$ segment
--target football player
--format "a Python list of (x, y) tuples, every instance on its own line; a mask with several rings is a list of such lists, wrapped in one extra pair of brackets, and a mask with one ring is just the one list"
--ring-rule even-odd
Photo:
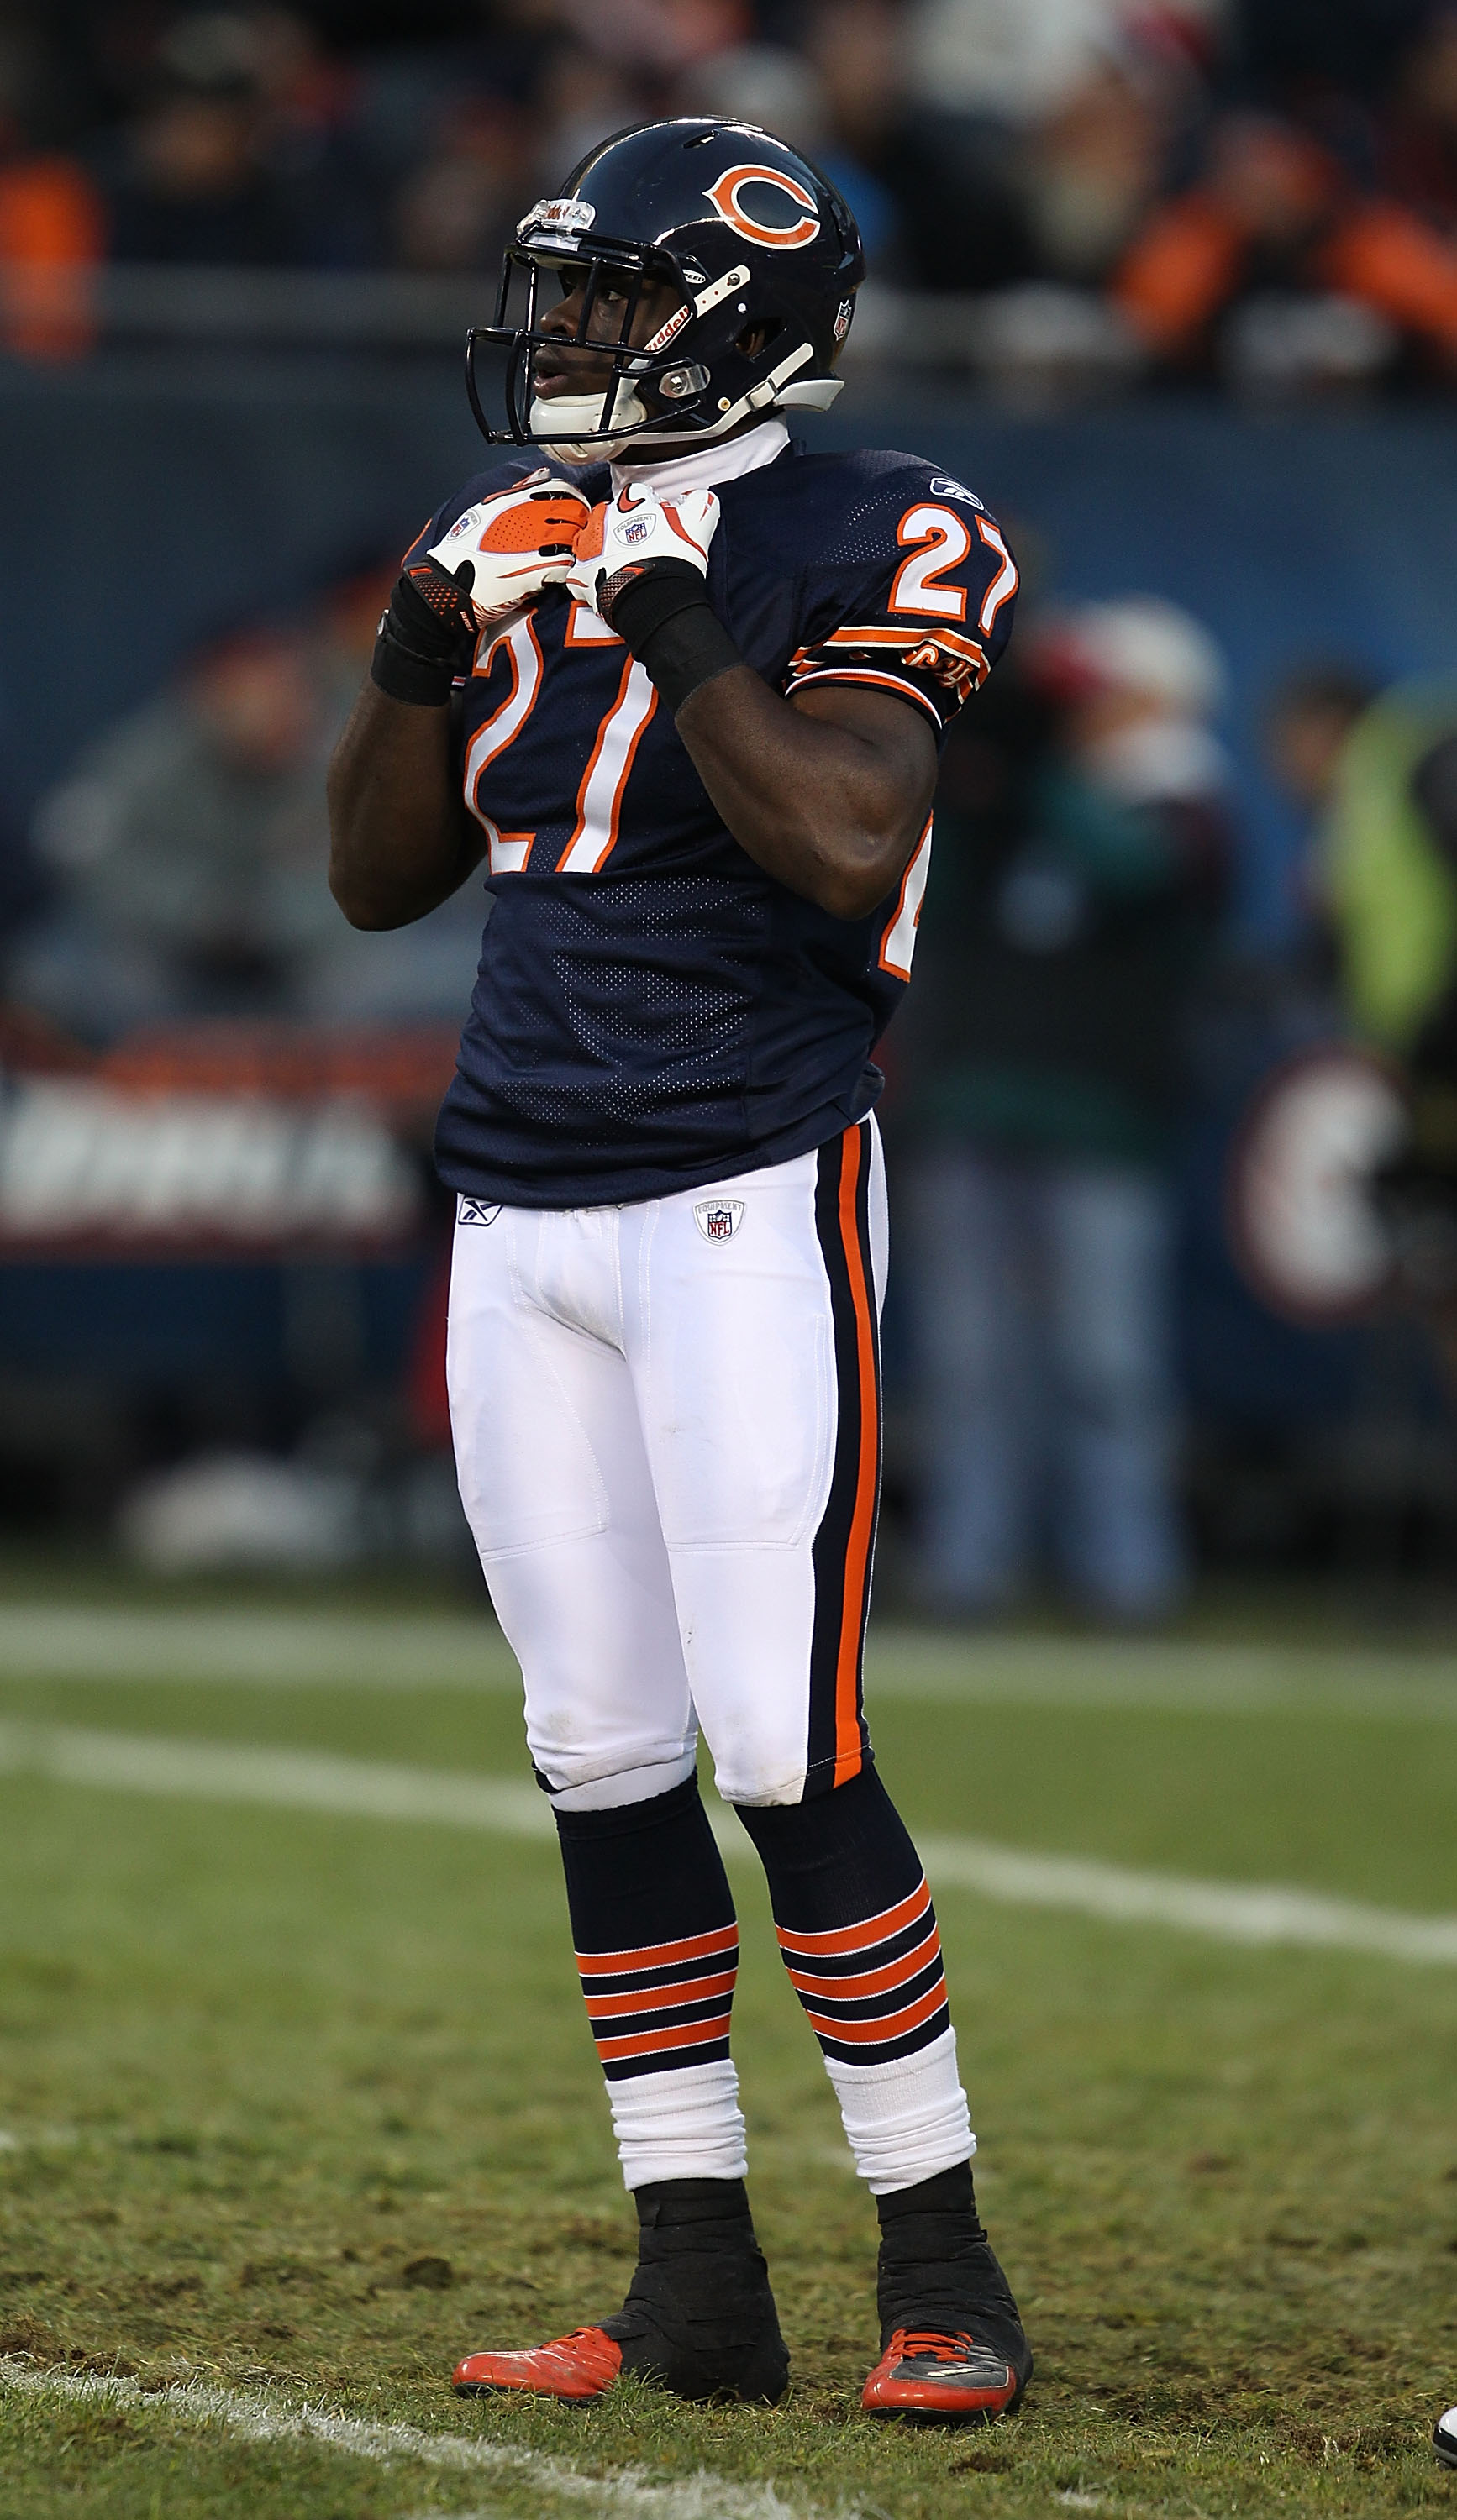
[(856, 2166), (878, 2202), (882, 2358), (864, 2387), (868, 2409), (986, 2420), (1017, 2403), (1032, 2367), (1014, 2300), (980, 2225), (935, 1918), (920, 1862), (874, 1765), (860, 1687), (880, 1476), (879, 1315), (888, 1256), (873, 1049), (909, 978), (928, 864), (938, 742), (1006, 642), (1018, 573), (1000, 530), (971, 490), (905, 454), (806, 454), (780, 415), (829, 407), (864, 261), (839, 194), (796, 152), (746, 124), (682, 118), (615, 136), (520, 223), (487, 341), (506, 350), (505, 425), (486, 421), (468, 345), (472, 405), (500, 459), (445, 501), (409, 551), (331, 779), (336, 897), (356, 926), (387, 928), (427, 914), (483, 862), (490, 907), (472, 1008), (437, 1135), (438, 1167), (458, 1197), (447, 1364), (461, 1488), (498, 1615), (524, 1671), (529, 1750), (559, 1827), (579, 1973), (639, 2226), (640, 2260), (622, 2310), (534, 2350), (468, 2354), (454, 2386), (589, 2401), (630, 2369), (691, 2398), (778, 2399), (789, 2363), (745, 2191), (745, 2133), (728, 2035), (739, 1941), (728, 1880), (695, 1779), (698, 1728), (766, 1871), (784, 1962), (822, 2048)]

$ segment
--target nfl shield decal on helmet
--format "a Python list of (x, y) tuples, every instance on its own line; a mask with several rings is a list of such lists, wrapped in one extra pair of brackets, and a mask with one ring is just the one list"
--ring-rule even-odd
[(695, 1204), (694, 1213), (700, 1233), (708, 1240), (723, 1240), (733, 1238), (742, 1220), (745, 1202), (740, 1199), (725, 1198), (701, 1201)]

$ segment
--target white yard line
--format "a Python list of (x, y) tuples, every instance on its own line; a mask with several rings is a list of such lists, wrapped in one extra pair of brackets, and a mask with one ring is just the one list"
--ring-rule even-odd
[(971, 1706), (988, 1704), (1184, 1714), (1386, 1717), (1457, 1724), (1457, 1656), (1449, 1651), (1407, 1649), (1391, 1652), (1364, 1646), (1225, 1644), (1202, 1640), (1122, 1639), (995, 1635), (960, 1641), (919, 1631), (872, 1629), (866, 1662), (867, 1694)]
[[(0, 1770), (88, 1787), (389, 1821), (422, 1822), (546, 1840), (556, 1835), (549, 1806), (535, 1787), (514, 1781), (320, 1754), (0, 1721)], [(1457, 1917), (1412, 1914), (1279, 1885), (1237, 1885), (1142, 1870), (1089, 1859), (1027, 1853), (973, 1837), (930, 1835), (918, 1839), (934, 1889), (963, 1890), (997, 1902), (1069, 1911), (1110, 1921), (1174, 1927), (1237, 1944), (1327, 1948), (1425, 1964), (1457, 1965)], [(730, 1861), (753, 1861), (739, 1824), (721, 1805), (713, 1805), (715, 1831)]]
[(1310, 1947), (1376, 1955), (1416, 1963), (1457, 1966), (1457, 1916), (1423, 1916), (1278, 1885), (1236, 1885), (1127, 1868), (1096, 1860), (1030, 1854), (974, 1839), (917, 1833), (918, 1848), (936, 1893), (953, 1887), (1004, 1903), (1070, 1910), (1106, 1920), (1179, 1928), (1238, 1944)]
[(555, 1839), (555, 1823), (546, 1798), (533, 1784), (331, 1755), (0, 1721), (0, 1770), (110, 1790), (303, 1810), (387, 1821), (422, 1821), (500, 1833)]
[[(1264, 1645), (1147, 1639), (1115, 1640), (1020, 1634), (960, 1639), (879, 1625), (872, 1630), (867, 1667), (870, 1695), (953, 1704), (1036, 1706), (1226, 1715), (1325, 1714), (1457, 1723), (1457, 1655), (1448, 1650), (1315, 1644)], [(0, 1602), (0, 1679), (276, 1687), (329, 1685), (396, 1689), (518, 1690), (517, 1664), (486, 1614), (86, 1605)]]
[(518, 1669), (494, 1623), (485, 1615), (418, 1614), (0, 1603), (0, 1678), (83, 1680), (129, 1683), (153, 1681), (296, 1687), (330, 1682), (372, 1688), (520, 1688)]
[(650, 2483), (632, 2469), (595, 2478), (543, 2453), (498, 2446), (468, 2435), (430, 2433), (408, 2425), (373, 2423), (303, 2404), (288, 2405), (200, 2380), (148, 2390), (134, 2380), (42, 2368), (14, 2358), (0, 2358), (0, 2387), (23, 2394), (114, 2408), (212, 2429), (254, 2443), (301, 2442), (382, 2464), (413, 2463), (443, 2470), (517, 2478), (544, 2493), (635, 2520), (794, 2520), (794, 2509), (769, 2486), (738, 2485), (702, 2471), (678, 2483)]

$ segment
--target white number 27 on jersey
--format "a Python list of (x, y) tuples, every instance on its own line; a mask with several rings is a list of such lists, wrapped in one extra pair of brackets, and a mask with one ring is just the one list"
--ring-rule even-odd
[[(616, 845), (623, 796), (640, 740), (657, 706), (657, 692), (641, 664), (627, 655), (615, 697), (601, 726), (579, 787), (573, 830), (557, 862), (557, 873), (598, 873)], [(520, 733), (535, 702), (543, 673), (543, 655), (528, 613), (479, 651), (474, 671), (488, 674), (498, 652), (504, 647), (512, 677), (505, 698), (475, 733), (466, 753), (464, 788), (466, 805), (487, 833), (490, 876), (524, 872), (532, 854), (534, 833), (502, 832), (478, 800), (482, 775)], [(576, 629), (568, 645), (623, 644), (600, 622), (595, 636)]]
[(929, 820), (920, 842), (905, 871), (896, 906), (883, 937), (879, 958), (880, 967), (900, 980), (909, 980), (932, 856), (933, 825)]

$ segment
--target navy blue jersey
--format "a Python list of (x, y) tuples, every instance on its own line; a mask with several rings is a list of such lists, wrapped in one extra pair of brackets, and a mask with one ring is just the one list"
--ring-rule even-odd
[[(447, 1186), (502, 1203), (560, 1208), (641, 1200), (790, 1158), (824, 1142), (867, 1113), (883, 1081), (868, 1056), (907, 983), (930, 853), (930, 828), (895, 893), (865, 921), (840, 921), (763, 873), (726, 831), (647, 673), (597, 615), (553, 588), (524, 615), (482, 636), (465, 692), (458, 754), (467, 809), (485, 830), (491, 912), (456, 1073), (439, 1117), (435, 1156)], [(764, 467), (716, 486), (722, 515), (708, 554), (707, 597), (751, 666), (781, 693), (823, 682), (868, 684), (925, 711), (937, 737), (1005, 644), (1018, 576), (998, 528), (971, 493), (922, 460), (890, 452), (810, 455), (792, 447)], [(439, 510), (420, 541), (434, 541), (469, 506), (540, 469), (530, 450), (476, 477)], [(551, 468), (595, 502), (612, 495), (608, 467)]]

